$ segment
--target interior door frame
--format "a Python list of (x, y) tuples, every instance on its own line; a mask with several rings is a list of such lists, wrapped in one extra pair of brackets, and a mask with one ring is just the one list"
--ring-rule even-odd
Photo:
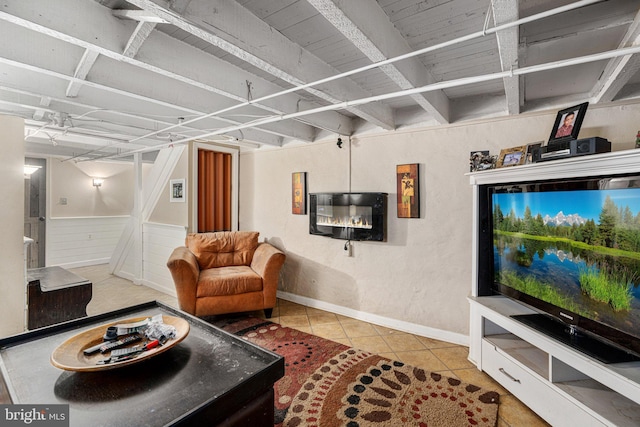
[[(39, 198), (39, 218), (43, 218), (38, 221), (38, 240), (30, 245), (27, 250), (31, 255), (35, 248), (38, 253), (37, 255), (38, 265), (31, 265), (31, 261), (29, 261), (29, 268), (46, 267), (47, 255), (47, 240), (49, 212), (48, 194), (50, 186), (49, 159), (25, 154), (24, 159), (24, 164), (31, 163), (42, 167), (37, 173), (41, 173), (38, 192)], [(27, 205), (26, 197), (29, 197), (25, 190), (25, 209)], [(24, 178), (30, 181), (32, 178)], [(33, 247), (37, 245), (37, 248)]]
[(197, 232), (198, 228), (198, 171), (199, 167), (198, 156), (198, 150), (200, 149), (231, 154), (232, 171), (231, 176), (231, 221), (232, 231), (238, 231), (239, 218), (238, 214), (239, 210), (239, 148), (230, 147), (226, 146), (209, 143), (193, 142), (191, 157), (191, 165), (194, 165), (191, 169), (191, 204), (190, 208), (191, 212), (190, 232)]

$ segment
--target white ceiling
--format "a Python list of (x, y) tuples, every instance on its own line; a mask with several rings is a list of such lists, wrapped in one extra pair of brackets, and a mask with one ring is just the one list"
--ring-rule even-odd
[[(640, 98), (640, 56), (632, 46), (640, 44), (640, 0), (582, 1), (548, 0), (293, 0), (3, 0), (0, 11), (0, 112), (25, 117), (27, 126), (26, 148), (29, 155), (57, 155), (80, 160), (123, 156), (193, 139), (224, 141), (251, 147), (280, 146), (296, 141), (309, 142), (325, 137), (415, 126), (445, 125), (472, 119), (513, 115), (535, 110), (560, 109), (588, 101), (594, 104)], [(544, 18), (537, 15), (571, 4), (583, 6)], [(569, 65), (567, 60), (586, 56), (584, 63)], [(605, 52), (610, 54), (602, 60), (590, 56)], [(516, 25), (507, 24), (528, 18), (536, 19)], [(557, 62), (551, 70), (540, 66)]]

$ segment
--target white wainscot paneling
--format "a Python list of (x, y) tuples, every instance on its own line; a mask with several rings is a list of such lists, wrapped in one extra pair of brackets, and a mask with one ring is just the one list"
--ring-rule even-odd
[(86, 217), (52, 218), (47, 221), (46, 246), (46, 266), (52, 266), (57, 265), (66, 268), (71, 268), (108, 263), (120, 236), (129, 218), (128, 216), (115, 216), (111, 217)]
[(185, 246), (186, 228), (182, 226), (152, 223), (143, 223), (143, 283), (148, 286), (173, 296), (176, 296), (175, 286), (169, 270), (166, 265), (168, 259), (174, 249), (179, 246)]

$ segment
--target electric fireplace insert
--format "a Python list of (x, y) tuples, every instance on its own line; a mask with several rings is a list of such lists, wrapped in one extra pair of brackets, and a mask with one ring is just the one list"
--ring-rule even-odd
[(386, 237), (386, 207), (387, 193), (310, 193), (310, 219), (309, 230), (310, 234), (320, 235), (345, 240), (370, 241), (384, 241)]

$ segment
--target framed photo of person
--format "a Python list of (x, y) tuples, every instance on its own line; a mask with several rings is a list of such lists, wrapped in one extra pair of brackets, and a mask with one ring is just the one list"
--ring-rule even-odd
[(549, 139), (548, 144), (552, 144), (557, 141), (564, 140), (573, 140), (577, 139), (589, 102), (584, 103), (565, 109), (558, 111)]
[(498, 160), (497, 165), (498, 168), (512, 166), (520, 165), (524, 164), (526, 158), (527, 144), (522, 146), (514, 147), (501, 150)]

